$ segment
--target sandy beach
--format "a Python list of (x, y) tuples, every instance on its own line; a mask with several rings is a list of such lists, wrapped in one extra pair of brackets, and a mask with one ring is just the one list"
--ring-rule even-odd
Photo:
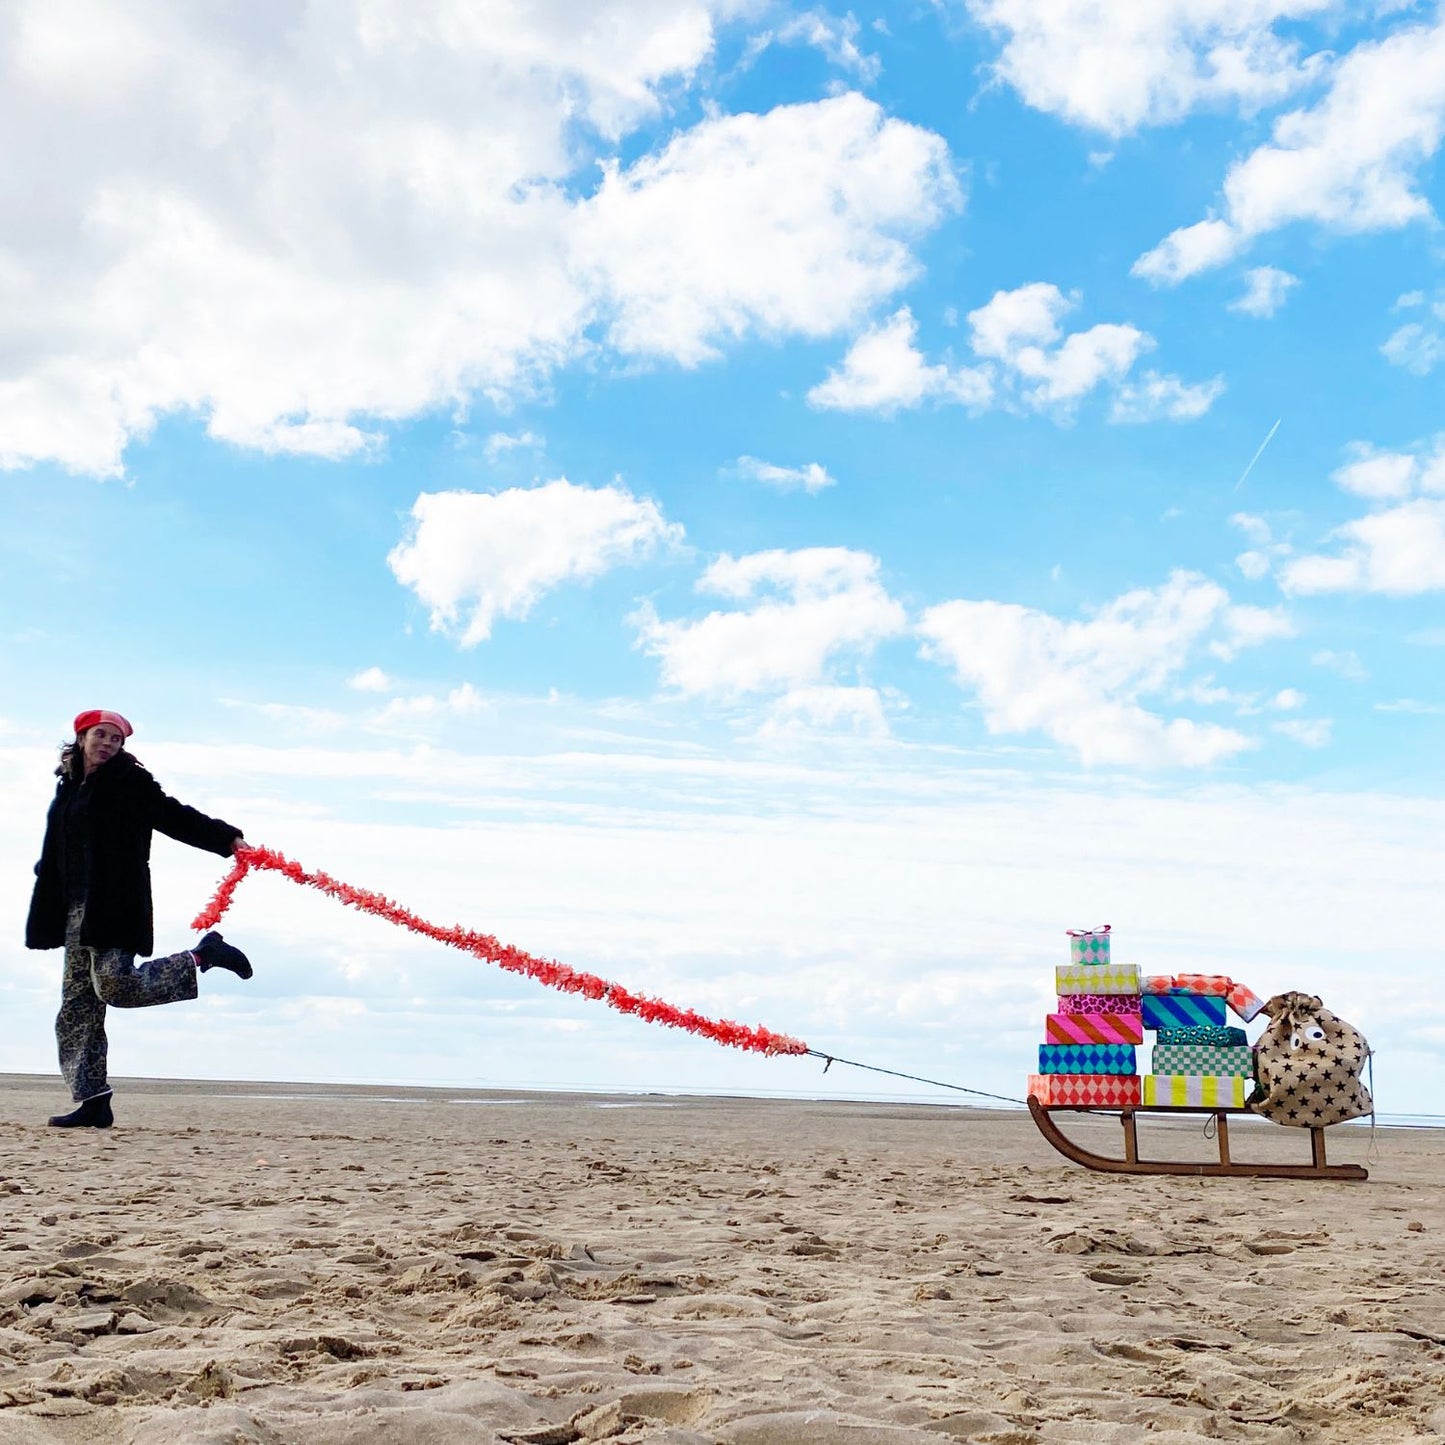
[[(1085, 1173), (1052, 1153), (1023, 1114), (891, 1105), (144, 1082), (117, 1084), (117, 1127), (109, 1133), (48, 1131), (44, 1118), (66, 1102), (54, 1079), (0, 1077), (0, 1440), (7, 1445), (187, 1445), (629, 1441), (658, 1445), (914, 1442), (1404, 1441), (1445, 1437), (1445, 1215), (1441, 1135), (1420, 1130), (1332, 1130), (1331, 1158), (1369, 1163), (1369, 1183), (1123, 1178)], [(1236, 1154), (1307, 1156), (1307, 1138), (1265, 1126), (1237, 1128)], [(1166, 1146), (1209, 1156), (1195, 1121), (1162, 1129)]]

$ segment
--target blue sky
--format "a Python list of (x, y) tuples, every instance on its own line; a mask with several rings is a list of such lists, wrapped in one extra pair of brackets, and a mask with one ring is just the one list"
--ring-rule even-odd
[[(0, 778), (1, 1068), (49, 1070), (58, 959), (18, 947), (55, 744), (81, 706), (116, 707), (138, 725), (133, 747), (171, 790), (312, 866), (674, 1001), (803, 1036), (817, 1047), (1002, 1093), (1021, 1093), (1067, 927), (1112, 921), (1124, 959), (1320, 993), (1373, 1040), (1387, 1110), (1445, 1113), (1445, 1011), (1438, 1002), (1445, 620), (1445, 323), (1439, 149), (1445, 118), (1445, 16), (1432, 4), (1168, 0), (1146, 8), (999, 0), (841, 8), (704, 0), (497, 7), (430, 2), (253, 8), (229, 19), (177, 5), (8, 6), (0, 23), (0, 302)], [(514, 1085), (854, 1092), (871, 1084), (791, 1061), (742, 1059), (496, 975), (268, 878), (246, 882), (228, 927), (258, 963), (256, 981), (115, 1024), (113, 1062), (120, 1072)], [(162, 840), (156, 857), (161, 946), (177, 945), (220, 868)]]

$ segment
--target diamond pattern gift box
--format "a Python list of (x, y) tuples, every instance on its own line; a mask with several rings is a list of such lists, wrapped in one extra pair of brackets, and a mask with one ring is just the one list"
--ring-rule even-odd
[(1119, 1014), (1105, 1012), (1092, 1014), (1060, 1013), (1049, 1013), (1046, 1020), (1046, 1041), (1050, 1043), (1069, 1044), (1107, 1043), (1138, 1044), (1143, 1042), (1142, 1020), (1139, 1013)]
[(1086, 1107), (1114, 1107), (1138, 1105), (1141, 1101), (1140, 1080), (1137, 1075), (1086, 1075), (1047, 1074), (1029, 1076), (1028, 1095), (1046, 1105)]
[(1190, 994), (1146, 994), (1141, 999), (1141, 1011), (1144, 1028), (1161, 1029), (1200, 1025), (1224, 1026), (1226, 1014), (1225, 1000), (1221, 997), (1213, 997)]
[(1136, 995), (1072, 994), (1059, 997), (1059, 1012), (1066, 1015), (1093, 1014), (1113, 1014), (1117, 1016), (1130, 1016), (1136, 1020), (1140, 1019), (1140, 998)]
[(1198, 1075), (1240, 1076), (1252, 1079), (1254, 1070), (1252, 1051), (1246, 1046), (1224, 1046), (1201, 1044), (1156, 1042), (1152, 1052), (1152, 1072), (1157, 1075), (1185, 1074)]
[(1159, 1029), (1156, 1035), (1156, 1044), (1201, 1044), (1225, 1047), (1247, 1045), (1247, 1035), (1243, 1029), (1232, 1026), (1208, 1025), (1193, 1025), (1184, 1027)]
[(1070, 961), (1072, 965), (1108, 965), (1110, 961), (1110, 927), (1106, 925), (1096, 930), (1069, 930), (1070, 946)]
[(1114, 1044), (1064, 1045), (1045, 1044), (1039, 1046), (1039, 1074), (1064, 1074), (1133, 1075), (1137, 1073), (1135, 1048), (1131, 1045)]
[(1224, 1108), (1242, 1108), (1244, 1104), (1247, 1080), (1238, 1076), (1172, 1074), (1168, 1075), (1148, 1074), (1141, 1079), (1143, 1103), (1148, 1106)]
[(1137, 995), (1139, 991), (1139, 975), (1136, 965), (1071, 965), (1056, 967), (1056, 992), (1060, 997), (1077, 994), (1120, 995)]

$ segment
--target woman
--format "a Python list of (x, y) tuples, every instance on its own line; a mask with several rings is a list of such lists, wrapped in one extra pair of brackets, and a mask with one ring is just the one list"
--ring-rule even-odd
[(220, 967), (247, 979), (253, 975), (249, 960), (214, 931), (206, 934), (194, 949), (136, 965), (134, 959), (153, 950), (153, 919), (149, 859), (153, 829), (194, 847), (226, 856), (246, 847), (241, 828), (205, 815), (170, 798), (124, 746), (134, 729), (121, 714), (105, 710), (88, 710), (74, 718), (75, 742), (61, 747), (57, 794), (50, 807), (26, 930), (26, 945), (33, 949), (65, 948), (62, 1002), (56, 1025), (61, 1071), (78, 1108), (48, 1121), (52, 1127), (110, 1127), (113, 1121), (107, 1071), (106, 1004), (132, 1009), (197, 997), (197, 972)]

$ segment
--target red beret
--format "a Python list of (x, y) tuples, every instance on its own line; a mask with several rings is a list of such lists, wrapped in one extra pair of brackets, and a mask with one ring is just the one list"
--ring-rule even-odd
[(74, 721), (74, 729), (77, 736), (82, 732), (99, 724), (106, 724), (119, 730), (124, 737), (130, 737), (133, 733), (132, 725), (121, 715), (113, 711), (98, 709), (84, 711), (77, 715)]

